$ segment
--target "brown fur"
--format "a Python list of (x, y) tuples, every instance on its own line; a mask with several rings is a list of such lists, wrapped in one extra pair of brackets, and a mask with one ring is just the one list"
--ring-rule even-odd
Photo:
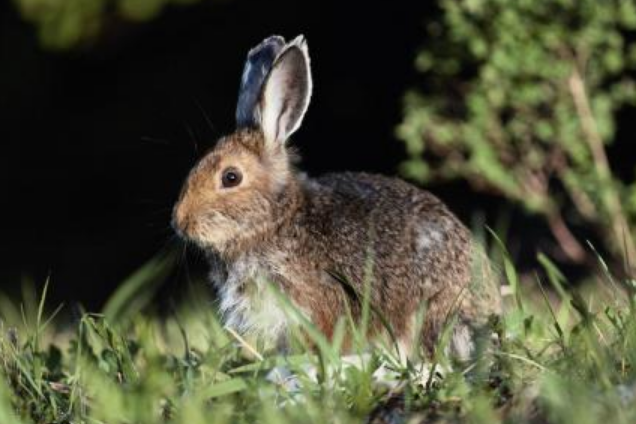
[[(421, 340), (428, 351), (432, 350), (446, 320), (456, 309), (461, 325), (479, 325), (491, 313), (499, 313), (500, 304), (496, 285), (489, 283), (470, 288), (474, 250), (470, 233), (436, 197), (401, 180), (361, 173), (328, 174), (317, 179), (309, 179), (295, 170), (286, 149), (269, 145), (259, 130), (243, 130), (223, 139), (192, 171), (174, 210), (174, 224), (182, 236), (193, 241), (210, 253), (216, 272), (215, 283), (221, 288), (228, 280), (228, 272), (239, 276), (240, 293), (253, 284), (257, 275), (262, 275), (284, 292), (330, 338), (338, 319), (344, 316), (348, 307), (359, 318), (360, 309), (356, 298), (336, 275), (342, 275), (358, 294), (364, 293), (366, 282), (371, 284), (370, 301), (389, 321), (395, 334), (406, 344), (411, 344), (413, 316), (424, 303), (428, 306)], [(244, 182), (236, 188), (221, 188), (221, 171), (229, 166), (240, 168)], [(382, 322), (373, 314), (371, 334), (383, 334)]]
[[(294, 318), (285, 314), (269, 287), (270, 283), (288, 296), (300, 312), (312, 321), (327, 337), (332, 337), (336, 323), (350, 311), (355, 320), (361, 316), (361, 296), (368, 292), (372, 308), (381, 314), (371, 314), (370, 337), (381, 336), (385, 331), (380, 315), (386, 319), (402, 345), (409, 349), (418, 338), (431, 353), (446, 322), (456, 313), (458, 321), (452, 336), (451, 350), (463, 358), (470, 354), (470, 330), (483, 324), (485, 317), (500, 310), (498, 287), (489, 272), (488, 261), (474, 245), (468, 231), (436, 197), (401, 180), (367, 174), (341, 173), (310, 179), (294, 169), (295, 155), (288, 145), (288, 137), (299, 127), (308, 106), (313, 86), (306, 40), (301, 36), (288, 43), (281, 37), (275, 36), (266, 39), (249, 52), (241, 83), (237, 113), (238, 130), (218, 143), (191, 172), (174, 211), (173, 224), (179, 234), (203, 248), (210, 258), (212, 279), (219, 291), (219, 306), (227, 324), (244, 333), (252, 333), (279, 347), (285, 347)], [(230, 188), (222, 186), (222, 174), (229, 167), (237, 168), (243, 177), (242, 183)], [(425, 304), (427, 308), (422, 333), (417, 335), (414, 327), (416, 314)]]

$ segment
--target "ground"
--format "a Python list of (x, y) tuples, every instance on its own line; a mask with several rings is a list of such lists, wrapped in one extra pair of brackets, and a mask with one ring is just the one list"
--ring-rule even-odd
[[(564, 278), (546, 258), (542, 258), (543, 268), (536, 279), (521, 285), (511, 263), (503, 263), (507, 280), (510, 285), (505, 316), (491, 322), (491, 329), (499, 334), (500, 345), (478, 350), (477, 359), (460, 365), (444, 355), (443, 339), (435, 357), (415, 356), (413, 361), (401, 361), (389, 345), (383, 349), (367, 349), (360, 326), (354, 329), (345, 321), (330, 343), (308, 323), (302, 322), (294, 351), (286, 355), (263, 352), (257, 342), (247, 340), (221, 326), (208, 297), (194, 291), (170, 316), (158, 318), (143, 308), (144, 297), (137, 280), (130, 280), (105, 308), (104, 314), (86, 314), (70, 325), (61, 328), (46, 310), (44, 293), (40, 293), (41, 303), (26, 299), (22, 308), (0, 297), (3, 324), (0, 328), (0, 423), (173, 423), (196, 424), (227, 423), (494, 423), (636, 423), (636, 324), (633, 280), (617, 281), (602, 269), (590, 287), (566, 291)], [(351, 366), (351, 355), (344, 360), (339, 347), (346, 329), (357, 335), (360, 358)]]

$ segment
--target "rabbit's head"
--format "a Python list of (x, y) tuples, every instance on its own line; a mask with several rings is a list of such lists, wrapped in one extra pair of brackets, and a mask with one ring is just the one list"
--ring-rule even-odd
[(312, 86), (309, 60), (306, 43), (301, 35), (288, 44), (280, 37), (275, 36), (265, 40), (249, 52), (240, 84), (239, 97), (236, 113), (237, 129), (234, 133), (219, 140), (214, 148), (192, 169), (173, 212), (173, 226), (180, 236), (204, 248), (212, 249), (221, 253), (240, 250), (279, 223), (294, 206), (295, 181), (292, 160), (293, 155), (286, 146), (287, 138), (297, 130), (308, 107)]

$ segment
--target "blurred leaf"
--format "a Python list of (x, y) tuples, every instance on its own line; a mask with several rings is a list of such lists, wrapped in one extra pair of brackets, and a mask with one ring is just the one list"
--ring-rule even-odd
[(107, 317), (110, 322), (115, 323), (126, 321), (133, 317), (151, 302), (154, 295), (175, 265), (177, 256), (174, 251), (164, 255), (158, 255), (151, 259), (138, 270), (121, 283), (117, 290), (112, 294), (103, 307), (103, 314)]
[(239, 392), (247, 389), (247, 385), (242, 379), (238, 378), (234, 378), (229, 380), (218, 383), (216, 383), (209, 387), (203, 390), (202, 395), (207, 398), (215, 398)]
[(130, 23), (137, 23), (147, 21), (158, 16), (164, 8), (170, 4), (184, 6), (193, 4), (201, 0), (63, 0), (59, 1), (43, 0), (12, 0), (24, 18), (34, 24), (37, 28), (40, 41), (45, 47), (53, 49), (69, 49), (84, 45), (98, 38), (113, 22), (122, 21)]

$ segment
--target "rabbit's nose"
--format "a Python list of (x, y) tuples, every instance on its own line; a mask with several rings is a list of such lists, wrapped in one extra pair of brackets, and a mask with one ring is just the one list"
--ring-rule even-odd
[(189, 219), (189, 216), (181, 211), (181, 208), (176, 208), (172, 216), (171, 225), (173, 229), (178, 235), (182, 236), (188, 233), (188, 230), (191, 224), (191, 219)]
[(177, 233), (180, 233), (180, 229), (175, 215), (173, 215), (171, 221), (171, 226), (173, 230)]

